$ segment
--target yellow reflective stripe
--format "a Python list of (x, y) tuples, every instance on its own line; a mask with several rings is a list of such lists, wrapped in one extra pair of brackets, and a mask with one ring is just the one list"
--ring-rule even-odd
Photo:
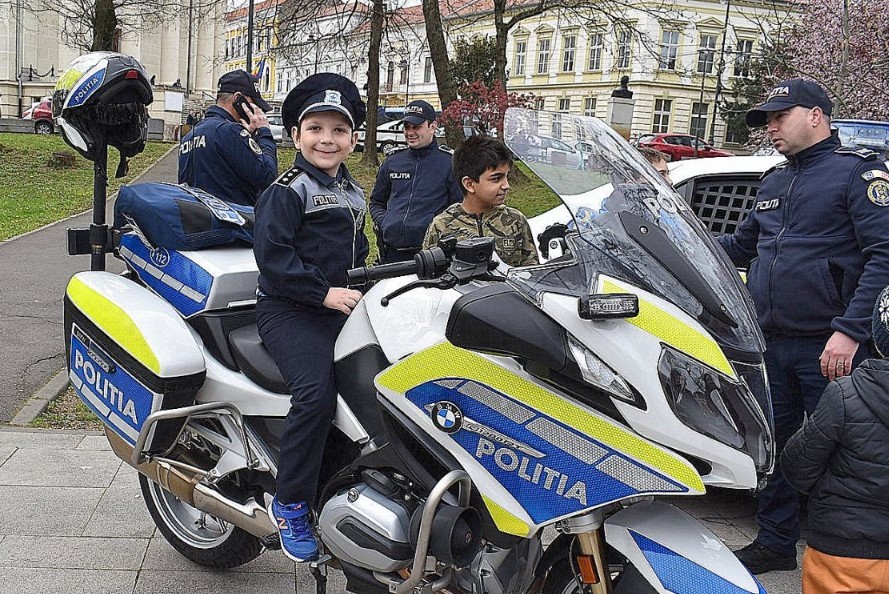
[(530, 533), (530, 529), (529, 525), (499, 505), (490, 498), (482, 494), (483, 500), (487, 508), (499, 531), (509, 534), (525, 537)]
[(743, 283), (747, 284), (747, 272), (742, 270), (738, 270), (738, 273)]
[(587, 436), (647, 465), (692, 490), (704, 491), (699, 474), (683, 459), (657, 447), (608, 420), (593, 415), (569, 401), (473, 352), (458, 348), (445, 341), (404, 359), (376, 377), (379, 385), (400, 394), (429, 381), (444, 378), (470, 379), (497, 390), (578, 431)]
[(68, 284), (67, 293), (72, 302), (81, 311), (101, 330), (121, 347), (147, 368), (156, 374), (160, 375), (160, 366), (159, 362), (142, 333), (129, 316), (121, 308), (99, 292), (89, 286), (75, 275)]
[[(718, 344), (712, 337), (697, 330), (661, 308), (646, 300), (637, 293), (639, 304), (639, 315), (633, 318), (626, 318), (627, 321), (659, 339), (665, 343), (731, 377), (737, 379), (733, 368)], [(600, 284), (604, 293), (626, 293), (628, 289), (604, 278)]]

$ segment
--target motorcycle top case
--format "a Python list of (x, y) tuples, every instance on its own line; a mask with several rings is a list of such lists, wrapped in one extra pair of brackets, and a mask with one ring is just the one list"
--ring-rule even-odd
[[(201, 348), (181, 316), (168, 304), (148, 290), (121, 276), (105, 272), (92, 271), (75, 274), (67, 285), (64, 303), (64, 322), (69, 379), (79, 397), (109, 429), (133, 447), (150, 413), (191, 405), (206, 376), (206, 367)], [(152, 452), (164, 452), (174, 444), (185, 419), (160, 421), (150, 430), (145, 450)]]
[(142, 183), (124, 186), (120, 189), (114, 208), (114, 226), (119, 229), (128, 226), (135, 228), (153, 247), (180, 250), (193, 250), (234, 244), (253, 245), (254, 212), (252, 207), (228, 203), (202, 190), (184, 185), (164, 183)]

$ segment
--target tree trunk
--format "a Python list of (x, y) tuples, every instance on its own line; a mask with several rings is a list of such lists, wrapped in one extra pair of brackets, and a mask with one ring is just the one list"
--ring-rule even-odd
[(509, 29), (508, 24), (504, 22), (505, 4), (505, 0), (494, 0), (494, 13), (495, 35), (496, 48), (495, 59), (495, 81), (499, 80), (502, 84), (505, 91), (507, 88), (507, 78), (506, 73), (507, 57), (506, 52)]
[[(447, 47), (444, 34), (438, 0), (422, 0), (427, 40), (429, 47), (439, 94), (439, 99), (443, 110), (453, 101), (458, 98), (456, 83), (450, 68)], [(446, 125), (446, 138), (448, 146), (455, 147), (462, 143), (465, 138), (461, 127), (453, 125)]]
[(113, 0), (95, 0), (94, 10), (93, 35), (93, 39), (91, 51), (113, 51), (114, 35), (118, 24), (114, 7)]
[(385, 6), (384, 0), (373, 0), (371, 22), (370, 40), (368, 54), (367, 112), (365, 130), (364, 152), (360, 163), (366, 166), (379, 167), (379, 162), (376, 139), (377, 134), (380, 76), (380, 66), (379, 61)]

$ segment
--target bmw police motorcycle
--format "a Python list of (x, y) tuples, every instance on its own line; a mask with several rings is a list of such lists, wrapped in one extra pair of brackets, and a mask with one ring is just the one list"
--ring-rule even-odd
[[(373, 283), (346, 323), (335, 348), (339, 406), (327, 445), (316, 509), (323, 556), (311, 566), (322, 592), (328, 567), (343, 571), (350, 591), (364, 594), (449, 592), (453, 594), (765, 592), (720, 540), (693, 518), (657, 497), (703, 495), (708, 485), (751, 490), (772, 467), (774, 456), (761, 340), (748, 299), (727, 259), (686, 207), (650, 166), (610, 129), (595, 119), (511, 109), (504, 134), (518, 156), (526, 155), (528, 135), (558, 135), (589, 147), (576, 159), (535, 159), (531, 168), (565, 199), (562, 212), (571, 220), (545, 238), (549, 260), (540, 266), (506, 269), (497, 264), (490, 237), (456, 243), (448, 239), (409, 262), (352, 270), (354, 285)], [(144, 500), (159, 530), (177, 551), (194, 562), (218, 569), (238, 566), (279, 545), (277, 533), (265, 510), (273, 494), (281, 435), (291, 396), (256, 331), (254, 311), (257, 270), (250, 248), (233, 246), (183, 252), (154, 244), (135, 229), (108, 230), (101, 219), (90, 230), (69, 231), (69, 252), (99, 254), (108, 247), (127, 264), (122, 276), (95, 268), (72, 276), (65, 293), (65, 329), (70, 381), (80, 397), (102, 421), (114, 453), (138, 470)], [(91, 80), (88, 69), (62, 95), (75, 96)]]

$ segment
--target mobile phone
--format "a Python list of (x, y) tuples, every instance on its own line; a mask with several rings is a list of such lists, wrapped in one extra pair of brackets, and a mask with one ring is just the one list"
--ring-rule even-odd
[(250, 115), (253, 111), (246, 97), (241, 95), (234, 101), (233, 105), (235, 110), (238, 114), (240, 118), (249, 123), (250, 121)]

